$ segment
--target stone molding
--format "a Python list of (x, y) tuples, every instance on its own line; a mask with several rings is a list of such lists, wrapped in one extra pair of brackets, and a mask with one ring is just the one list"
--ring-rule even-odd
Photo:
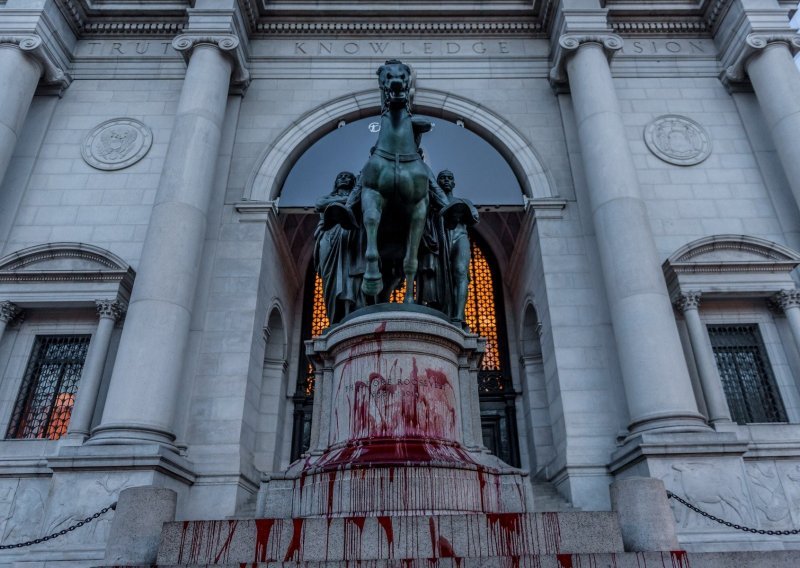
[(445, 35), (517, 35), (528, 37), (532, 34), (540, 35), (545, 32), (541, 22), (527, 21), (438, 21), (416, 22), (396, 22), (392, 23), (355, 21), (318, 22), (278, 21), (260, 21), (255, 28), (256, 34), (283, 35), (324, 35), (339, 34), (375, 36), (418, 34)]
[(622, 49), (625, 41), (617, 34), (606, 32), (599, 32), (597, 33), (566, 33), (560, 36), (553, 53), (549, 79), (554, 88), (560, 88), (568, 83), (566, 68), (566, 63), (569, 57), (575, 53), (584, 44), (599, 44), (610, 62), (615, 53)]
[(782, 290), (774, 295), (771, 299), (771, 303), (778, 307), (784, 312), (788, 309), (800, 307), (800, 290), (796, 289), (785, 289), (787, 290)]
[(782, 245), (755, 237), (744, 235), (713, 235), (688, 243), (669, 256), (662, 266), (663, 271), (672, 302), (677, 302), (685, 290), (703, 292), (706, 298), (732, 297), (765, 298), (783, 290), (795, 288), (791, 273), (800, 263), (800, 254)]
[(95, 305), (96, 303), (97, 314), (99, 318), (108, 318), (116, 321), (122, 318), (127, 310), (127, 302), (116, 300), (96, 300)]
[(793, 56), (800, 51), (800, 35), (789, 32), (786, 33), (751, 33), (746, 36), (745, 41), (733, 62), (721, 73), (720, 80), (728, 87), (735, 83), (742, 83), (747, 81), (747, 65), (752, 57), (770, 45), (775, 44), (785, 44)]
[[(241, 213), (253, 213), (262, 219), (271, 202), (278, 197), (283, 181), (280, 177), (287, 156), (306, 148), (310, 141), (315, 141), (334, 129), (340, 119), (352, 120), (362, 117), (377, 114), (380, 108), (380, 95), (372, 89), (355, 93), (329, 101), (306, 113), (270, 143), (256, 163), (246, 183), (242, 201), (236, 208)], [(494, 146), (508, 161), (517, 165), (522, 174), (522, 188), (525, 195), (537, 198), (553, 198), (555, 185), (531, 142), (526, 138), (509, 122), (482, 105), (446, 92), (424, 89), (416, 89), (414, 103), (419, 112), (433, 112), (438, 115), (439, 111), (444, 110), (450, 115), (464, 117), (470, 130), (493, 132)], [(248, 204), (244, 202), (260, 202), (261, 206)]]
[(172, 48), (182, 54), (188, 66), (192, 53), (198, 45), (213, 45), (232, 59), (234, 65), (231, 80), (231, 91), (240, 95), (246, 90), (250, 82), (250, 73), (247, 58), (238, 37), (232, 34), (215, 34), (187, 33), (175, 37), (172, 42)]
[(43, 306), (66, 305), (95, 306), (98, 299), (115, 301), (129, 298), (135, 276), (133, 269), (119, 257), (99, 247), (82, 243), (50, 243), (31, 247), (15, 252), (0, 259), (0, 296), (24, 305), (38, 305)]
[(63, 69), (55, 57), (50, 53), (41, 37), (36, 34), (22, 34), (18, 35), (0, 35), (0, 45), (14, 45), (35, 59), (42, 69), (42, 80), (45, 85), (59, 95), (68, 87), (72, 80), (70, 74)]
[(702, 293), (698, 291), (690, 291), (686, 292), (682, 292), (676, 301), (675, 304), (678, 310), (682, 313), (684, 313), (688, 310), (698, 310), (699, 308)]
[(0, 321), (7, 324), (14, 320), (21, 312), (21, 309), (15, 304), (9, 301), (0, 301)]

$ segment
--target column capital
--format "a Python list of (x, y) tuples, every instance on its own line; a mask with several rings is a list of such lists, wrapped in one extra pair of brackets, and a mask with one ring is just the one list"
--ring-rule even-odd
[(108, 318), (117, 321), (124, 315), (127, 309), (127, 303), (117, 300), (97, 300), (95, 301), (97, 312), (99, 318)]
[(42, 80), (47, 87), (59, 95), (68, 87), (72, 80), (70, 74), (63, 69), (59, 62), (47, 48), (41, 37), (36, 34), (14, 34), (12, 35), (0, 35), (0, 47), (14, 46), (32, 57), (42, 67)]
[(689, 310), (698, 310), (702, 294), (700, 291), (688, 291), (681, 293), (675, 303), (675, 305), (680, 312), (684, 313)]
[(586, 44), (593, 44), (600, 45), (609, 61), (617, 51), (622, 49), (624, 41), (619, 35), (604, 31), (596, 32), (565, 33), (561, 35), (552, 53), (549, 79), (552, 87), (558, 88), (567, 83), (566, 62), (580, 47)]
[(786, 310), (791, 308), (800, 307), (800, 290), (796, 289), (785, 289), (787, 290), (782, 290), (771, 297), (771, 303), (776, 307), (785, 312)]
[(21, 309), (15, 304), (9, 301), (0, 301), (0, 322), (7, 324), (14, 320), (21, 312)]
[(752, 57), (769, 46), (777, 44), (785, 45), (793, 56), (800, 51), (800, 36), (793, 32), (777, 32), (773, 33), (749, 33), (732, 62), (721, 74), (721, 80), (729, 89), (733, 83), (744, 83), (747, 79), (747, 65)]
[(187, 33), (175, 37), (172, 42), (172, 48), (181, 53), (188, 64), (194, 49), (199, 45), (213, 45), (232, 59), (234, 65), (231, 80), (231, 91), (238, 94), (244, 93), (250, 82), (250, 74), (246, 57), (240, 41), (236, 35), (232, 34)]

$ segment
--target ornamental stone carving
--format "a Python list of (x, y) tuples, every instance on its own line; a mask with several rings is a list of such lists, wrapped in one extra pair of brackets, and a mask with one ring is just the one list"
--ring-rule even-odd
[(152, 133), (150, 129), (138, 120), (127, 118), (119, 118), (104, 122), (96, 127), (87, 135), (82, 148), (82, 154), (85, 161), (94, 168), (107, 171), (124, 169), (140, 161), (148, 152), (152, 144)]
[(773, 304), (784, 311), (791, 308), (800, 307), (800, 290), (794, 289), (790, 289), (786, 290), (783, 290), (774, 295), (772, 299)]
[(699, 307), (701, 296), (701, 292), (697, 291), (689, 291), (681, 294), (675, 303), (676, 306), (681, 313), (684, 313), (688, 310), (695, 309), (696, 311)]
[(649, 150), (662, 161), (675, 165), (684, 166), (696, 165), (704, 161), (710, 154), (712, 148), (710, 138), (706, 130), (698, 123), (686, 117), (678, 115), (664, 115), (657, 118), (646, 127), (644, 133), (644, 140)]
[(2, 301), (0, 304), (0, 321), (7, 324), (14, 320), (21, 311), (16, 304), (8, 301)]
[(734, 59), (732, 63), (722, 72), (721, 77), (724, 84), (728, 86), (732, 83), (736, 83), (745, 81), (747, 76), (747, 64), (752, 56), (764, 49), (772, 44), (784, 44), (790, 51), (793, 56), (800, 51), (800, 36), (793, 32), (785, 33), (752, 33), (747, 36), (739, 52)]
[(567, 83), (566, 62), (569, 56), (574, 53), (584, 44), (600, 44), (609, 60), (625, 45), (623, 39), (615, 34), (604, 32), (598, 33), (566, 33), (560, 37), (554, 50), (549, 78), (551, 85), (557, 89)]
[(71, 83), (72, 79), (69, 73), (65, 72), (62, 66), (40, 36), (35, 34), (21, 34), (19, 35), (0, 35), (0, 45), (14, 45), (34, 58), (42, 69), (42, 81), (59, 95)]
[(232, 91), (241, 94), (250, 84), (250, 75), (247, 62), (247, 58), (243, 50), (240, 40), (235, 35), (225, 34), (216, 35), (202, 34), (184, 34), (173, 38), (172, 47), (177, 51), (181, 53), (188, 64), (191, 55), (197, 45), (213, 45), (230, 56), (234, 64), (231, 80)]
[(101, 300), (96, 300), (95, 304), (96, 304), (97, 313), (100, 318), (109, 318), (114, 320), (118, 320), (123, 316), (127, 309), (127, 304), (121, 301)]

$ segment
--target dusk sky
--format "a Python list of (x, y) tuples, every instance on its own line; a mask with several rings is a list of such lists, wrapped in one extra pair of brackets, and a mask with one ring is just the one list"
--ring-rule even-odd
[[(455, 195), (472, 200), (477, 205), (511, 204), (521, 205), (523, 201), (520, 186), (510, 167), (495, 149), (483, 139), (466, 129), (439, 118), (427, 117), (435, 123), (433, 131), (424, 135), (422, 145), (425, 151), (427, 161), (435, 173), (447, 168), (454, 172), (456, 181)], [(379, 122), (378, 116), (355, 121), (326, 135), (303, 154), (292, 169), (284, 185), (279, 202), (280, 207), (312, 205), (318, 197), (330, 192), (336, 175), (341, 171), (351, 171), (357, 174), (367, 160), (369, 151), (377, 139), (377, 133), (370, 132), (369, 124)]]

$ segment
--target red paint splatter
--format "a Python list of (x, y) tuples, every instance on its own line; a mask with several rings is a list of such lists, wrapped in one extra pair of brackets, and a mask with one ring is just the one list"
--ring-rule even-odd
[(393, 533), (393, 527), (391, 518), (387, 516), (378, 516), (377, 519), (379, 524), (383, 529), (386, 536), (387, 543), (388, 549), (388, 554), (389, 558), (393, 558), (393, 542), (394, 538)]
[(275, 519), (255, 519), (256, 537), (256, 544), (254, 562), (266, 562), (271, 559), (268, 558), (268, 545), (271, 532), (275, 522)]
[(670, 551), (671, 558), (672, 564), (672, 568), (690, 568), (689, 558), (688, 557), (686, 551), (682, 550), (676, 551)]
[(522, 514), (512, 513), (510, 514), (488, 514), (486, 516), (491, 534), (498, 546), (497, 554), (500, 556), (509, 556), (521, 553), (524, 549), (524, 534), (522, 528)]
[(293, 520), (293, 534), (286, 554), (284, 558), (284, 562), (295, 560), (299, 561), (301, 557), (302, 539), (302, 533), (304, 518), (298, 518)]
[(554, 512), (548, 512), (542, 514), (543, 529), (545, 540), (545, 550), (547, 554), (559, 553), (561, 541), (560, 526), (558, 514)]
[(570, 554), (557, 554), (557, 560), (560, 568), (573, 568), (572, 555)]
[(337, 471), (333, 470), (328, 473), (329, 478), (328, 481), (327, 510), (328, 516), (332, 515), (334, 495), (335, 484), (336, 476), (336, 472)]
[(219, 563), (221, 559), (225, 561), (227, 560), (230, 547), (232, 541), (239, 521), (233, 520), (228, 521), (228, 534), (214, 558), (214, 563)]

